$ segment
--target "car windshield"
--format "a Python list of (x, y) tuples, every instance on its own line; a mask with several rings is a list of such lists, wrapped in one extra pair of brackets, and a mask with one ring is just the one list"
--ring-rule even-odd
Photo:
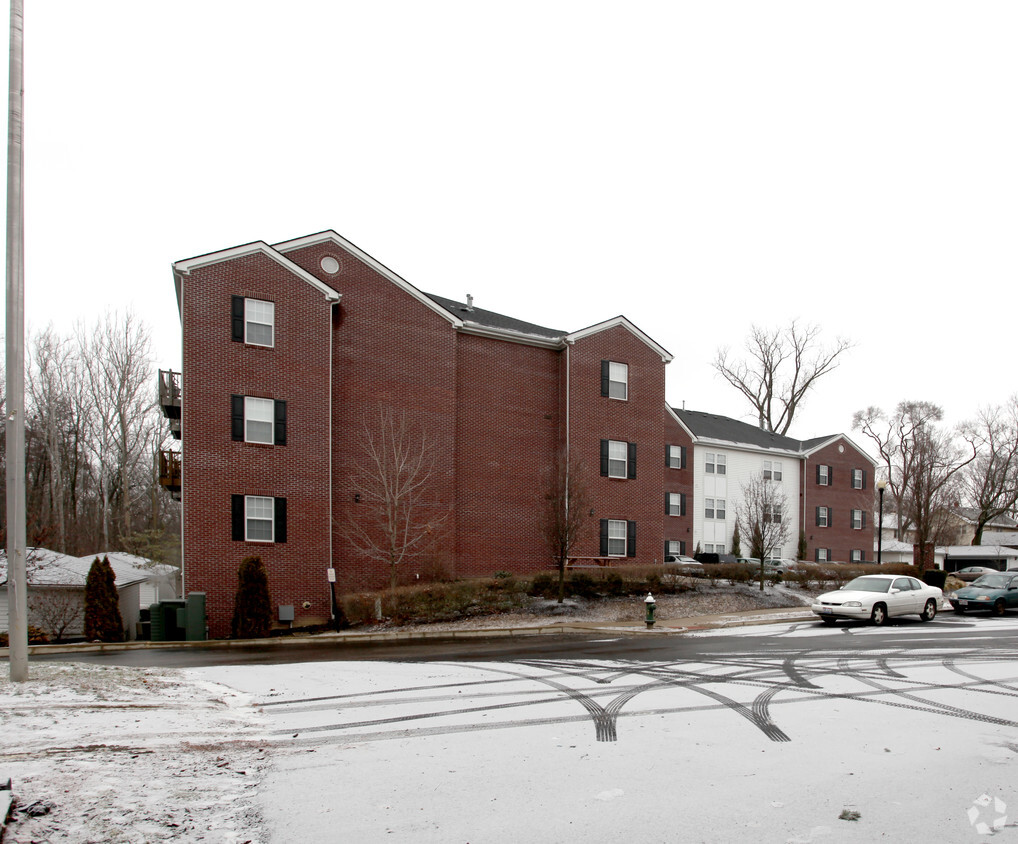
[(996, 589), (1000, 589), (1005, 588), (1010, 578), (1002, 574), (987, 574), (979, 577), (972, 586)]
[(892, 580), (886, 578), (870, 577), (863, 576), (854, 579), (843, 587), (844, 590), (849, 591), (888, 592)]

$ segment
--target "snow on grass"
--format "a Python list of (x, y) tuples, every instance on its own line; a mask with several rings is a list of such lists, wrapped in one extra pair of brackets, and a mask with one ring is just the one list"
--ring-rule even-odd
[(16, 809), (4, 836), (4, 842), (153, 842), (167, 840), (194, 842), (264, 842), (255, 794), (266, 764), (259, 717), (247, 704), (246, 695), (184, 673), (79, 664), (32, 663), (28, 683), (11, 683), (5, 674), (0, 681), (0, 778), (12, 778)]

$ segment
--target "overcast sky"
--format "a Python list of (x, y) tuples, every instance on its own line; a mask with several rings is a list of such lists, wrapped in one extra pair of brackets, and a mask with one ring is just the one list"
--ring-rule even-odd
[(740, 348), (752, 324), (818, 323), (829, 341), (846, 336), (856, 344), (837, 371), (818, 385), (789, 433), (803, 438), (850, 430), (853, 411), (915, 398), (939, 402), (954, 423), (1014, 393), (1014, 287), (1018, 265), (1018, 4), (1012, 2), (592, 2), (353, 2), (229, 0), (82, 3), (78, 0), (25, 0), (26, 311), (30, 329), (92, 320), (106, 308), (132, 308), (152, 327), (159, 366), (180, 368), (180, 337), (170, 263), (254, 240), (276, 242), (332, 228), (420, 289), (555, 328), (575, 330), (622, 313), (676, 356), (668, 369), (667, 401), (755, 422), (748, 404), (711, 369), (719, 344)]

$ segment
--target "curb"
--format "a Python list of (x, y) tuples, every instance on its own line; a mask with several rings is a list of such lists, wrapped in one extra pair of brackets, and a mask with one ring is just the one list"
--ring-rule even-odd
[[(553, 624), (523, 627), (436, 631), (428, 630), (391, 631), (375, 633), (327, 633), (310, 636), (293, 636), (246, 640), (212, 640), (200, 641), (48, 644), (27, 646), (29, 655), (42, 655), (66, 653), (103, 653), (134, 650), (156, 650), (190, 648), (212, 650), (314, 645), (329, 643), (341, 645), (427, 640), (485, 638), (513, 638), (546, 635), (593, 633), (609, 633), (617, 635), (675, 635), (705, 630), (799, 621), (814, 618), (812, 611), (781, 607), (772, 614), (759, 615), (760, 610), (661, 621), (653, 628), (646, 628), (643, 622), (600, 623), (596, 622), (561, 622)], [(8, 657), (9, 649), (0, 647), (0, 657)]]

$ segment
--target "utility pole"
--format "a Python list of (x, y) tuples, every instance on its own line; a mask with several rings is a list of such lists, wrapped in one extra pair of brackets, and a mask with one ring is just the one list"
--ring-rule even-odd
[(25, 453), (24, 328), (23, 191), (23, 19), (22, 0), (10, 0), (9, 114), (7, 205), (6, 371), (7, 392), (6, 445), (8, 598), (9, 602), (9, 657), (11, 682), (28, 681), (27, 590), (27, 563), (25, 495), (26, 474)]

